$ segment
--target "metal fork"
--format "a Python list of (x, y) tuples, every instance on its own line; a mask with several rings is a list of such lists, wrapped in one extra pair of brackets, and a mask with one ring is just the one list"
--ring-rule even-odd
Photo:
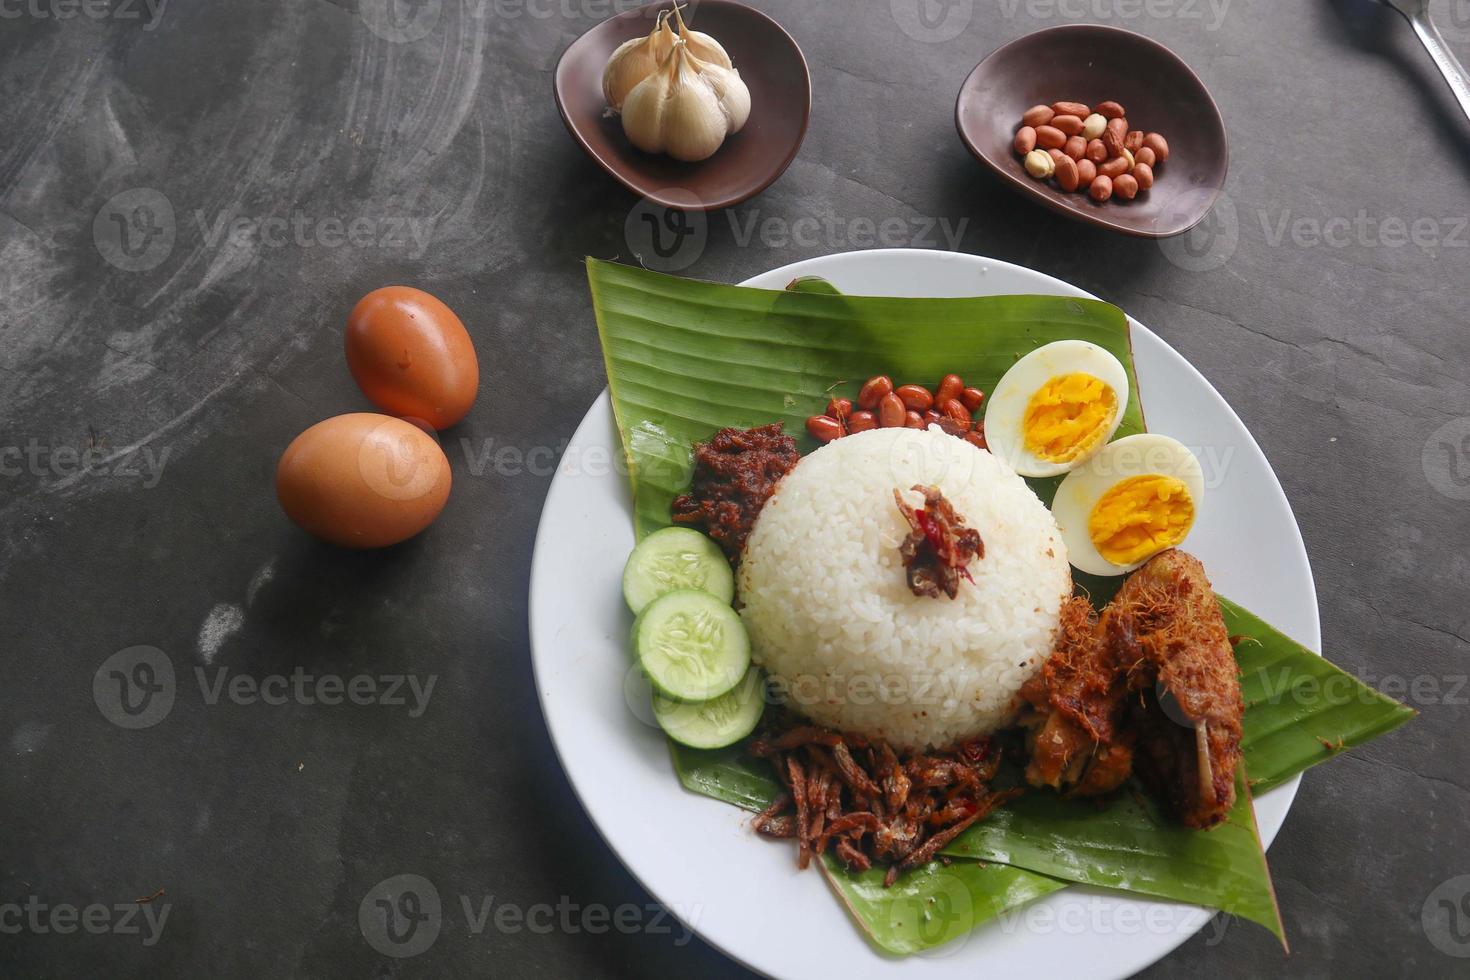
[(1440, 32), (1431, 20), (1428, 12), (1429, 0), (1381, 0), (1386, 4), (1396, 10), (1407, 19), (1451, 88), (1466, 115), (1470, 119), (1470, 79), (1464, 67), (1449, 48)]

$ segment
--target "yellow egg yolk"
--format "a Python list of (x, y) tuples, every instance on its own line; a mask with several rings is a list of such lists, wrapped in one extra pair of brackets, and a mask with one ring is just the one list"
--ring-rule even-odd
[(1025, 448), (1039, 458), (1054, 463), (1069, 463), (1094, 449), (1107, 435), (1118, 410), (1117, 394), (1111, 386), (1089, 374), (1074, 373), (1052, 378), (1032, 396), (1022, 419)]
[(1113, 564), (1127, 566), (1181, 543), (1190, 531), (1195, 517), (1195, 504), (1186, 485), (1177, 478), (1155, 474), (1133, 477), (1119, 482), (1104, 493), (1090, 513), (1088, 524), (1089, 536), (1102, 557)]

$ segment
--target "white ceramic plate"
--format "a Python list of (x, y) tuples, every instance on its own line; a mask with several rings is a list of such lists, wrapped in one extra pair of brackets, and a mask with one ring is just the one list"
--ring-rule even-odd
[[(754, 837), (746, 813), (683, 790), (675, 777), (663, 736), (651, 724), (637, 697), (624, 695), (630, 664), (627, 635), (631, 620), (620, 593), (620, 571), (634, 543), (629, 487), (618, 466), (618, 438), (605, 391), (578, 426), (547, 496), (536, 542), (530, 592), (530, 634), (538, 693), (554, 745), (575, 791), (607, 843), (644, 887), (705, 940), (754, 970), (778, 977), (956, 977), (1061, 974), (1077, 980), (1128, 976), (1164, 956), (1209, 921), (1209, 912), (1180, 904), (1134, 900), (1090, 889), (1068, 888), (925, 955), (899, 959), (880, 954), (867, 944), (817, 870), (796, 871), (794, 848)], [(1175, 351), (1139, 322), (1130, 320), (1142, 399), (1149, 430), (1174, 436), (1198, 452), (1208, 483), (1201, 516), (1186, 546), (1203, 560), (1217, 588), (1314, 650), (1321, 647), (1314, 585), (1300, 533), (1275, 475), (1249, 432), (1214, 388)], [(744, 284), (778, 290), (798, 275), (820, 275), (850, 294), (952, 297), (1028, 293), (1086, 297), (1080, 289), (1025, 268), (962, 254), (915, 250), (877, 250), (835, 255), (794, 264), (751, 279)], [(1294, 780), (1255, 800), (1261, 833), (1268, 845), (1281, 827), (1299, 782)], [(956, 895), (952, 914), (966, 914), (964, 895)]]

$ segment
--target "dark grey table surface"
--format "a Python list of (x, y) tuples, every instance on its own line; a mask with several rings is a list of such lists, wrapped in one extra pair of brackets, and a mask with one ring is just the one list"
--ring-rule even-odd
[[(638, 201), (598, 170), (568, 138), (550, 97), (557, 55), (611, 9), (604, 0), (432, 0), (398, 11), (388, 2), (0, 2), (0, 779), (0, 973), (7, 976), (740, 975), (737, 964), (664, 923), (582, 813), (550, 747), (533, 688), (526, 623), (528, 568), (549, 465), (605, 381), (580, 260), (643, 251), (625, 232)], [(856, 3), (759, 0), (804, 46), (815, 90), (811, 132), (790, 171), (762, 196), (711, 219), (684, 273), (729, 282), (804, 257), (884, 243), (958, 249), (1036, 267), (1124, 306), (1183, 352), (1223, 393), (1260, 440), (1294, 506), (1315, 571), (1328, 656), (1422, 710), (1407, 728), (1310, 773), (1270, 857), (1293, 954), (1255, 927), (1217, 922), (1150, 971), (1150, 975), (1464, 976), (1470, 959), (1470, 802), (1466, 660), (1470, 647), (1470, 323), (1470, 129), (1403, 21), (1371, 4), (1309, 0), (929, 0)], [(1234, 141), (1228, 194), (1201, 233), (1166, 247), (1079, 227), (1023, 201), (983, 175), (955, 137), (951, 111), (960, 80), (989, 49), (1035, 28), (1079, 19), (1135, 28), (1174, 47), (1215, 91)], [(385, 554), (346, 554), (312, 542), (281, 515), (271, 485), (278, 453), (300, 431), (326, 416), (367, 408), (340, 355), (345, 314), (364, 291), (395, 281), (427, 287), (459, 311), (477, 343), (484, 379), (474, 412), (444, 439), (456, 476), (451, 503), (430, 533)], [(431, 879), (446, 904), (438, 941), (414, 958), (383, 957), (359, 928), (359, 908), (380, 881), (404, 873)], [(173, 702), (122, 715), (109, 671), (145, 662), (174, 675)], [(315, 679), (406, 676), (422, 689), (358, 691), (363, 703), (320, 704)], [(472, 928), (459, 898), (550, 911), (518, 928)], [(1470, 48), (1470, 12), (1462, 1), (1435, 7), (1461, 51)], [(311, 678), (264, 701), (218, 682)], [(622, 929), (587, 929), (582, 911), (625, 907)]]

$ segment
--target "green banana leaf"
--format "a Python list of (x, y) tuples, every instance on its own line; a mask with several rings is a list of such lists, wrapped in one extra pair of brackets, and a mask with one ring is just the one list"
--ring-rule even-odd
[(901, 955), (919, 953), (963, 937), (977, 927), (1010, 910), (1066, 887), (1064, 882), (1002, 864), (986, 864), (960, 859), (947, 864), (937, 861), (903, 876), (888, 889), (883, 886), (884, 871), (876, 868), (861, 874), (850, 874), (829, 854), (821, 864), (822, 872), (870, 942), (886, 953)]
[[(672, 497), (687, 490), (692, 474), (692, 445), (725, 426), (749, 427), (782, 421), (807, 452), (818, 445), (805, 434), (805, 418), (822, 412), (834, 394), (854, 398), (865, 379), (878, 373), (935, 384), (948, 372), (989, 391), (1017, 358), (1061, 337), (1090, 341), (1114, 354), (1128, 368), (1131, 390), (1136, 391), (1127, 318), (1115, 307), (1098, 301), (1042, 296), (923, 299), (852, 297), (834, 293), (762, 290), (683, 279), (589, 258), (587, 267), (615, 416), (628, 454), (639, 536), (666, 525)], [(1137, 397), (1129, 399), (1118, 436), (1145, 431)], [(1043, 500), (1049, 503), (1059, 479), (1032, 483)]]
[(1249, 787), (1243, 771), (1237, 773), (1237, 800), (1225, 822), (1206, 833), (1184, 828), (1163, 814), (1155, 802), (1135, 790), (1121, 794), (1104, 804), (1038, 792), (1027, 794), (964, 833), (945, 850), (947, 855), (1008, 863), (1065, 880), (1204, 905), (1256, 922), (1286, 942), (1255, 820)]
[(690, 790), (753, 812), (760, 812), (773, 801), (781, 789), (768, 763), (751, 758), (743, 742), (723, 749), (711, 750), (692, 749), (670, 740), (669, 746), (677, 775), (684, 787)]
[[(784, 292), (703, 283), (589, 259), (588, 268), (614, 409), (629, 459), (639, 535), (667, 525), (671, 498), (688, 487), (692, 466), (691, 445), (720, 428), (782, 421), (812, 449), (802, 424), (835, 394), (852, 397), (864, 379), (876, 373), (926, 381), (954, 371), (988, 391), (1017, 357), (1056, 338), (1086, 339), (1109, 350), (1126, 365), (1136, 393), (1127, 320), (1117, 308), (1099, 302), (1036, 296), (957, 299), (893, 299), (845, 296), (819, 280), (796, 281)], [(1141, 801), (1122, 797), (1107, 808), (1033, 793), (964, 837), (952, 848), (994, 864), (961, 859), (906, 876), (901, 892), (834, 866), (825, 871), (872, 942), (889, 952), (911, 952), (957, 938), (974, 925), (1061, 886), (1059, 879), (1190, 901), (1251, 918), (1280, 935), (1280, 925), (1245, 786), (1228, 825), (1204, 835), (1168, 827)], [(1231, 632), (1248, 638), (1237, 647), (1246, 702), (1245, 763), (1256, 789), (1270, 788), (1341, 750), (1388, 731), (1412, 717), (1413, 711), (1384, 698), (1226, 599), (1221, 602)], [(686, 788), (749, 809), (764, 808), (778, 789), (766, 767), (735, 748), (709, 754), (673, 745), (675, 769)], [(920, 908), (951, 907), (960, 892), (970, 895), (967, 914), (916, 920), (901, 913), (905, 902)], [(1135, 396), (1127, 408), (1119, 435), (1144, 431), (1141, 405)], [(1108, 580), (1085, 583), (1100, 601), (1112, 594)], [(1043, 500), (1050, 500), (1057, 481), (1030, 481)]]
[(1233, 601), (1220, 597), (1219, 601), (1229, 633), (1238, 639), (1234, 650), (1241, 674), (1241, 690), (1246, 706), (1242, 744), (1254, 791), (1263, 793), (1322, 761), (1395, 729), (1417, 715), (1417, 711), (1379, 693), (1321, 657), (1315, 656)]

